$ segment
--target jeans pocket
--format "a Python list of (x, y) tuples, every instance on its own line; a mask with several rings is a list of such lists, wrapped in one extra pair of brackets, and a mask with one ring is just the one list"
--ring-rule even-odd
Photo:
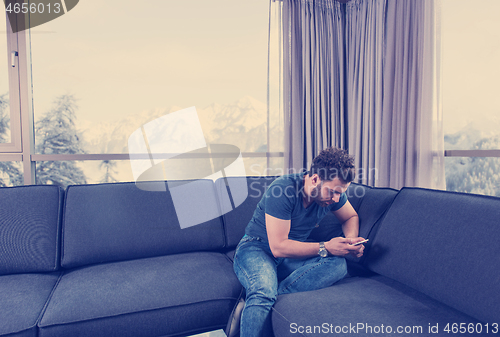
[(255, 241), (262, 241), (262, 238), (258, 237), (251, 236), (247, 235), (245, 235), (240, 241), (238, 245), (239, 246), (245, 243)]
[(239, 248), (248, 243), (255, 242), (255, 241), (260, 242), (264, 241), (261, 239), (263, 238), (251, 236), (245, 235), (240, 241), (237, 246), (235, 250), (237, 251)]

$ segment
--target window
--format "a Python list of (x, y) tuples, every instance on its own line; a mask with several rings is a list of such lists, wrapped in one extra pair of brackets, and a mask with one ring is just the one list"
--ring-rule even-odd
[(484, 0), (472, 3), (462, 0), (442, 0), (442, 55), (443, 72), (442, 76), (443, 92), (443, 105), (446, 159), (445, 163), (447, 186), (447, 190), (476, 193), (500, 196), (500, 137), (500, 62), (500, 21), (497, 14), (500, 10), (500, 2), (496, 0)]
[(273, 153), (268, 150), (273, 129), (281, 128), (279, 118), (269, 118), (272, 122), (268, 131), (267, 84), (267, 73), (269, 10), (269, 0), (238, 2), (227, 0), (177, 2), (149, 0), (139, 3), (135, 2), (87, 0), (81, 2), (63, 16), (29, 30), (30, 40), (35, 141), (31, 161), (36, 162), (37, 182), (49, 184), (92, 183), (134, 180), (128, 158), (128, 139), (132, 133), (152, 121), (179, 110), (195, 106), (207, 144), (228, 144), (237, 146), (241, 150), (247, 176), (273, 174), (273, 169), (283, 167), (283, 155), (281, 146), (273, 146)]

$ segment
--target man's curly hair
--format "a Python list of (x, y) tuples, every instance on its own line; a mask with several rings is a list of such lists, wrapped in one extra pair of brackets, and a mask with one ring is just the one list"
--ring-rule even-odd
[(309, 171), (309, 177), (316, 173), (322, 181), (330, 181), (338, 177), (343, 183), (351, 183), (355, 178), (356, 172), (353, 157), (349, 155), (347, 151), (335, 147), (331, 147), (321, 151), (319, 155), (313, 159), (313, 162)]

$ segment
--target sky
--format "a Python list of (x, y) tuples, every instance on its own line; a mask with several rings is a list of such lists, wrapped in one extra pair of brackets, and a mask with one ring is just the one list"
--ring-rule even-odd
[[(268, 0), (243, 1), (239, 0), (146, 0), (139, 2), (116, 0), (82, 0), (74, 9), (58, 19), (32, 29), (31, 36), (32, 46), (35, 119), (50, 108), (52, 102), (58, 95), (74, 94), (79, 103), (78, 118), (95, 122), (116, 120), (124, 116), (156, 108), (197, 106), (202, 108), (212, 103), (229, 104), (248, 94), (262, 102), (266, 101)], [(486, 122), (500, 118), (500, 0), (441, 0), (442, 66), (442, 97), (445, 133), (454, 133), (475, 119)], [(0, 70), (0, 94), (7, 90), (5, 69)], [(6, 53), (0, 53), (0, 64), (8, 62)], [(0, 23), (5, 25), (3, 16)]]
[(455, 132), (469, 123), (478, 120), (484, 125), (493, 120), (500, 121), (500, 0), (441, 0), (442, 10), (442, 67), (443, 111), (445, 134)]
[(75, 8), (60, 18), (31, 29), (33, 78), (35, 119), (48, 110), (56, 97), (65, 94), (73, 94), (78, 100), (78, 118), (98, 122), (120, 120), (123, 116), (157, 108), (167, 108), (173, 105), (184, 108), (192, 106), (204, 107), (215, 102), (225, 104), (233, 102), (247, 95), (266, 102), (267, 57), (268, 0), (237, 1), (233, 0), (192, 0), (188, 1), (166, 0), (125, 1), (121, 0), (81, 0)]

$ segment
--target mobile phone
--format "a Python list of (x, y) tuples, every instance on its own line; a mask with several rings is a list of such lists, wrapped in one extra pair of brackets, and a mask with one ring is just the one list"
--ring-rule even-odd
[(365, 240), (352, 244), (354, 246), (356, 246), (367, 242), (368, 240), (369, 242), (369, 239), (365, 239)]

